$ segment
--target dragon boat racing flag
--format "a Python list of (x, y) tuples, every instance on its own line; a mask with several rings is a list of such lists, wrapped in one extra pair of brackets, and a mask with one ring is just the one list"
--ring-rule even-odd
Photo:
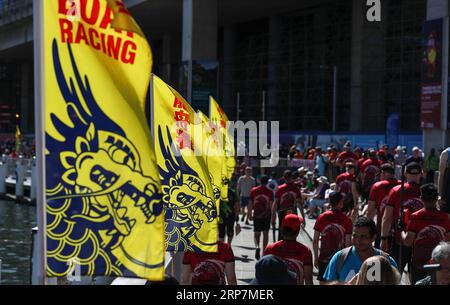
[[(236, 166), (235, 154), (234, 139), (234, 134), (228, 130), (228, 124), (229, 120), (222, 108), (214, 98), (210, 96), (209, 103), (209, 117), (212, 122), (219, 128), (223, 136), (223, 146), (225, 154), (225, 165), (223, 168), (223, 176), (231, 180), (234, 171)], [(223, 184), (222, 183), (221, 194), (221, 199), (227, 201), (228, 199), (228, 186)]]
[(44, 94), (45, 149), (46, 209), (46, 260), (48, 277), (61, 277), (70, 274), (93, 275), (136, 277), (161, 281), (164, 277), (164, 217), (158, 168), (144, 108), (152, 66), (152, 54), (148, 42), (121, 1), (91, 0), (44, 0), (43, 5), (43, 26)]
[(227, 185), (223, 183), (225, 175), (224, 174), (226, 170), (226, 155), (225, 155), (223, 134), (220, 130), (218, 126), (199, 110), (197, 110), (195, 119), (194, 120), (194, 139), (201, 139), (200, 145), (200, 153), (204, 160), (210, 174), (211, 181), (214, 189), (216, 199), (220, 201), (221, 198), (222, 188), (228, 189)]
[[(165, 217), (166, 250), (176, 252), (189, 251), (202, 252), (217, 252), (218, 226), (218, 216), (219, 206), (210, 175), (202, 153), (202, 141), (201, 136), (194, 137), (196, 114), (189, 104), (173, 89), (156, 76), (152, 75), (150, 83), (151, 111), (151, 123), (162, 188)], [(197, 125), (202, 129), (202, 123)]]

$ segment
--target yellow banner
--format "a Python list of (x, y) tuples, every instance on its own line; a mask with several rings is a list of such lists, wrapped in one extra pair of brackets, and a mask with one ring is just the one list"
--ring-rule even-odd
[(204, 159), (209, 172), (216, 196), (219, 200), (223, 191), (228, 189), (228, 185), (224, 184), (223, 182), (226, 177), (226, 157), (224, 147), (223, 134), (220, 130), (218, 125), (213, 122), (204, 114), (199, 109), (197, 112), (196, 128), (200, 123), (202, 127), (201, 129), (197, 128), (194, 131), (194, 139), (201, 139), (201, 154)]
[[(226, 164), (225, 168), (227, 179), (231, 180), (233, 174), (236, 166), (235, 152), (234, 141), (234, 135), (229, 132), (227, 128), (229, 120), (222, 108), (214, 98), (210, 96), (210, 102), (209, 106), (210, 114), (209, 116), (212, 122), (214, 122), (220, 129), (223, 134), (225, 155), (226, 155)], [(228, 200), (228, 188), (225, 188), (222, 194), (222, 200)]]
[[(126, 24), (131, 25), (136, 24), (121, 1), (92, 0), (46, 1), (44, 1), (44, 47), (46, 156), (47, 236), (47, 275), (51, 277), (67, 275), (77, 271), (82, 275), (101, 275), (138, 277), (154, 280), (162, 280), (164, 276), (164, 218), (158, 169), (144, 108), (152, 64), (151, 50), (146, 40), (136, 28), (120, 26)], [(118, 20), (119, 27), (115, 28), (112, 24), (113, 20)]]
[[(152, 115), (152, 129), (155, 142), (155, 150), (160, 172), (166, 220), (166, 242), (168, 251), (179, 251), (216, 252), (218, 235), (218, 215), (219, 207), (215, 195), (209, 172), (202, 155), (202, 141), (199, 136), (194, 138), (196, 114), (189, 104), (182, 98), (180, 94), (153, 74), (151, 79)], [(202, 134), (202, 124), (196, 124), (200, 129), (199, 134)]]

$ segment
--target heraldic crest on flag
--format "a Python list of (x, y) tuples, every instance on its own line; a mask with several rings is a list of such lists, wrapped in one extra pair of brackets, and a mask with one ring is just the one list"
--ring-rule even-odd
[[(163, 267), (163, 261), (152, 265), (138, 259), (143, 251), (141, 247), (149, 246), (152, 235), (134, 231), (135, 227), (145, 228), (152, 225), (163, 210), (158, 182), (154, 178), (144, 175), (141, 166), (141, 155), (134, 144), (127, 140), (123, 127), (116, 124), (99, 107), (91, 89), (89, 76), (82, 78), (77, 67), (70, 44), (67, 45), (75, 79), (69, 78), (68, 82), (61, 65), (58, 46), (55, 40), (53, 46), (53, 57), (55, 73), (60, 91), (66, 103), (66, 108), (71, 124), (64, 123), (56, 116), (52, 115), (52, 123), (56, 130), (65, 138), (62, 142), (46, 134), (46, 145), (47, 163), (51, 164), (52, 170), (47, 172), (47, 240), (48, 272), (50, 276), (59, 276), (67, 274), (72, 266), (68, 262), (69, 258), (76, 258), (75, 263), (80, 265), (82, 274), (129, 275), (133, 265), (136, 270), (158, 268)], [(97, 126), (96, 122), (101, 122), (101, 128)], [(128, 243), (128, 248), (123, 246)]]
[[(194, 121), (196, 116), (195, 112), (185, 100), (173, 89), (156, 76), (152, 75), (151, 80), (152, 113), (153, 117), (152, 127), (155, 141), (155, 153), (158, 161), (165, 214), (166, 251), (181, 251), (210, 252), (217, 251), (218, 197), (221, 193), (214, 192), (214, 188), (208, 168), (198, 148), (203, 139), (194, 137)], [(200, 133), (203, 127), (200, 123), (197, 127)]]
[(172, 139), (168, 128), (166, 129), (167, 141), (164, 141), (163, 132), (159, 126), (158, 131), (159, 142), (166, 144), (161, 146), (161, 152), (166, 160), (165, 169), (160, 166), (160, 174), (162, 178), (162, 183), (163, 201), (166, 205), (166, 240), (168, 249), (175, 250), (184, 250), (201, 251), (200, 247), (195, 244), (206, 246), (216, 243), (202, 240), (198, 232), (208, 227), (207, 225), (217, 219), (217, 211), (214, 198), (208, 196), (206, 186), (195, 171), (186, 163), (177, 148), (172, 145)]

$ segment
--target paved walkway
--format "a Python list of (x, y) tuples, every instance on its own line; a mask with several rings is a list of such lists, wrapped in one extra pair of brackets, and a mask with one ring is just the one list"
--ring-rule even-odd
[[(255, 277), (255, 266), (256, 262), (255, 255), (255, 249), (253, 235), (253, 222), (250, 222), (250, 225), (246, 225), (240, 221), (241, 229), (242, 229), (239, 235), (234, 237), (232, 243), (232, 247), (235, 257), (236, 263), (235, 267), (238, 285), (246, 285)], [(312, 242), (308, 236), (313, 237), (313, 227), (315, 223), (315, 220), (306, 219), (306, 233), (302, 230), (297, 240), (307, 246), (312, 250)], [(269, 233), (269, 244), (273, 242), (273, 237), (272, 230)], [(318, 284), (315, 278), (317, 270), (314, 270), (314, 283)], [(278, 230), (275, 234), (278, 235)], [(262, 236), (261, 241), (262, 243)]]
[[(255, 277), (255, 266), (256, 262), (255, 255), (255, 249), (253, 237), (253, 222), (250, 222), (250, 225), (245, 225), (244, 222), (239, 221), (242, 230), (238, 236), (235, 236), (232, 242), (232, 247), (235, 257), (235, 268), (238, 285), (247, 285)], [(316, 220), (307, 219), (305, 230), (301, 230), (297, 240), (307, 246), (312, 250), (312, 246), (313, 228)], [(407, 274), (403, 273), (401, 284), (404, 285), (409, 285), (409, 280)], [(314, 268), (313, 273), (313, 279), (314, 285), (319, 285), (317, 278), (318, 269)], [(269, 244), (275, 241), (273, 239), (272, 229), (269, 233)], [(278, 235), (278, 230), (275, 234)]]

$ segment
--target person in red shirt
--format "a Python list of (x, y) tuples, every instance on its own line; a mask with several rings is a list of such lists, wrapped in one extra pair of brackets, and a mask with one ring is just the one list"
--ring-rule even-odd
[(421, 187), (421, 198), (425, 205), (424, 208), (412, 214), (405, 232), (402, 232), (403, 242), (405, 246), (412, 246), (412, 253), (410, 279), (411, 284), (414, 284), (421, 279), (428, 275), (420, 269), (422, 266), (428, 263), (431, 258), (432, 250), (442, 241), (450, 241), (450, 220), (445, 212), (437, 210), (437, 203), (439, 195), (437, 186), (433, 184), (426, 184)]
[[(353, 227), (352, 220), (341, 211), (344, 206), (344, 196), (339, 192), (332, 192), (329, 196), (329, 198), (331, 209), (320, 215), (317, 220), (314, 227), (313, 249), (314, 255), (314, 266), (319, 269), (317, 278), (321, 283), (325, 281), (323, 277), (324, 274), (329, 262), (335, 253), (346, 247), (351, 246), (351, 238)], [(320, 239), (320, 253), (319, 250), (319, 237)]]
[(367, 217), (373, 220), (376, 215), (377, 233), (377, 237), (375, 243), (375, 247), (379, 248), (380, 243), (381, 231), (381, 224), (385, 206), (388, 195), (391, 189), (395, 186), (399, 185), (401, 182), (395, 178), (395, 169), (390, 163), (386, 163), (381, 166), (380, 171), (380, 181), (375, 183), (372, 187), (370, 191), (368, 205), (367, 213)]
[(283, 239), (277, 242), (268, 245), (264, 251), (264, 256), (272, 254), (281, 258), (290, 260), (294, 260), (303, 267), (304, 283), (307, 285), (313, 285), (313, 277), (312, 254), (310, 249), (306, 246), (296, 241), (298, 235), (303, 221), (302, 218), (294, 214), (287, 214), (282, 221), (280, 229)]
[(369, 159), (369, 153), (366, 149), (362, 154), (362, 155), (357, 161), (357, 165), (356, 163), (357, 167), (359, 173), (360, 171), (360, 170), (362, 166), (362, 165), (365, 161)]
[[(233, 252), (231, 246), (218, 240), (218, 252), (198, 252), (188, 251), (184, 253), (181, 285), (198, 284), (225, 284), (225, 275), (228, 285), (237, 285), (235, 270), (235, 261)], [(194, 284), (191, 280), (195, 280)]]
[(363, 205), (368, 204), (368, 199), (370, 192), (371, 187), (377, 182), (377, 177), (381, 164), (382, 164), (377, 155), (375, 149), (369, 149), (369, 159), (368, 159), (362, 163), (360, 170), (361, 190), (361, 194)]
[[(278, 216), (279, 223), (280, 225), (286, 214), (297, 214), (297, 208), (299, 208), (302, 216), (304, 219), (304, 214), (303, 207), (302, 198), (300, 189), (296, 186), (294, 184), (293, 176), (291, 170), (286, 170), (283, 175), (286, 183), (281, 185), (278, 189), (275, 195), (275, 201), (272, 207), (272, 216), (271, 221), (272, 227), (275, 227), (276, 214)], [(281, 232), (279, 231), (278, 239), (281, 240)]]
[(258, 260), (260, 257), (260, 237), (262, 231), (263, 237), (263, 248), (264, 250), (268, 243), (268, 233), (270, 228), (271, 220), (271, 215), (273, 200), (273, 191), (268, 188), (267, 185), (269, 179), (268, 176), (263, 175), (260, 179), (261, 185), (252, 189), (250, 195), (250, 207), (251, 207), (249, 212), (253, 221), (254, 227), (254, 240), (256, 249), (255, 254), (255, 258)]
[(336, 163), (339, 168), (344, 169), (346, 163), (349, 162), (356, 164), (356, 163), (358, 159), (357, 155), (353, 152), (351, 150), (351, 142), (346, 142), (346, 144), (344, 146), (344, 151), (340, 153), (337, 159), (337, 161)]
[[(402, 273), (406, 263), (410, 261), (411, 255), (411, 248), (404, 245), (402, 245), (401, 265), (400, 262), (400, 251), (401, 237), (400, 230), (404, 230), (404, 226), (407, 226), (408, 220), (410, 214), (423, 208), (424, 204), (420, 198), (421, 193), (420, 188), (420, 182), (422, 174), (422, 167), (417, 163), (413, 162), (406, 165), (406, 183), (404, 184), (402, 210), (403, 219), (400, 219), (400, 211), (402, 186), (398, 185), (392, 188), (387, 198), (382, 220), (381, 235), (381, 241), (380, 246), (383, 251), (389, 252), (396, 262), (399, 262), (399, 271)], [(389, 241), (392, 240), (392, 245), (389, 250)]]
[(348, 215), (353, 218), (358, 215), (358, 208), (355, 204), (358, 199), (358, 194), (356, 188), (356, 180), (355, 167), (354, 163), (348, 162), (346, 164), (346, 172), (339, 175), (336, 179), (337, 191), (338, 191), (344, 194), (344, 206), (341, 210)]
[(359, 160), (362, 156), (362, 150), (358, 145), (353, 151), (353, 152), (356, 156), (357, 157), (356, 160)]

